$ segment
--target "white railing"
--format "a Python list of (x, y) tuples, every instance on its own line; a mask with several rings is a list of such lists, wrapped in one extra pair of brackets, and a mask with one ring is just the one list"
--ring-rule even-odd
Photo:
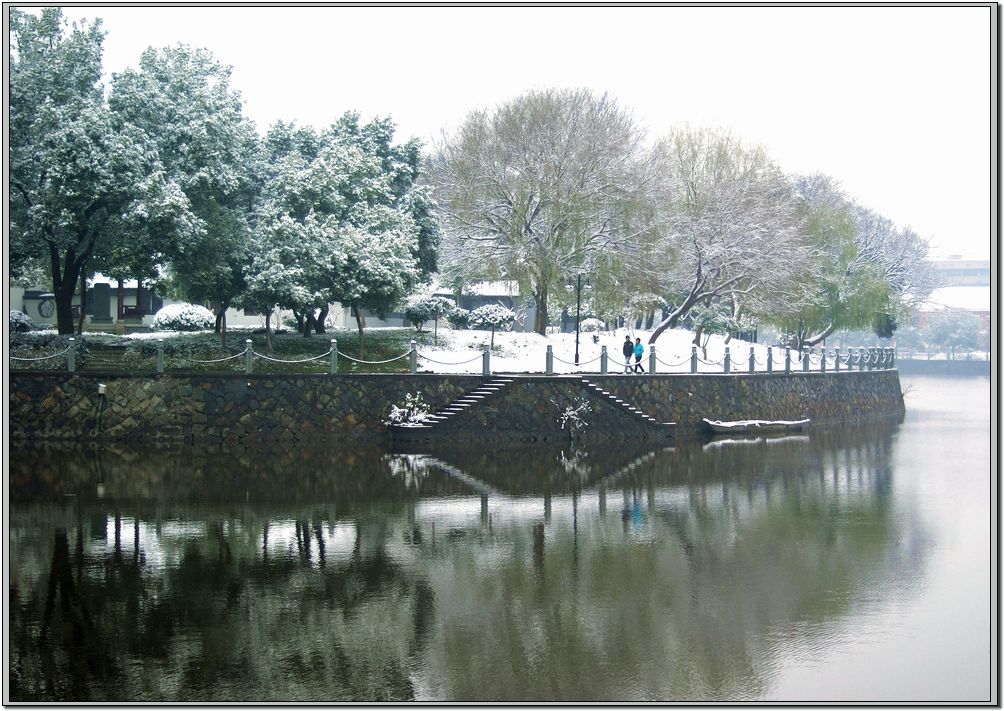
[[(895, 368), (897, 356), (893, 348), (832, 349), (806, 349), (802, 352), (768, 347), (765, 359), (757, 358), (754, 346), (749, 348), (748, 354), (733, 356), (731, 348), (726, 346), (721, 359), (707, 359), (700, 356), (696, 346), (692, 347), (690, 357), (676, 362), (667, 362), (659, 358), (655, 346), (649, 346), (647, 362), (639, 360), (623, 362), (608, 357), (606, 346), (602, 346), (600, 355), (577, 363), (565, 360), (555, 355), (552, 346), (548, 345), (544, 357), (544, 374), (554, 375), (554, 360), (572, 367), (576, 373), (607, 374), (611, 367), (633, 373), (658, 374), (660, 364), (667, 368), (661, 373), (788, 374), (795, 372), (818, 372), (850, 370), (886, 370)], [(466, 365), (481, 359), (483, 376), (491, 374), (491, 352), (485, 345), (481, 353), (469, 359), (460, 361), (441, 361), (418, 351), (416, 340), (412, 340), (408, 351), (391, 358), (371, 361), (356, 358), (338, 350), (337, 339), (331, 339), (329, 350), (317, 355), (300, 359), (281, 359), (253, 350), (251, 339), (246, 339), (243, 352), (216, 359), (205, 360), (182, 358), (194, 364), (211, 365), (243, 358), (245, 374), (253, 373), (255, 359), (270, 363), (289, 365), (312, 363), (328, 358), (328, 374), (337, 374), (339, 357), (358, 365), (384, 365), (409, 358), (409, 372), (417, 374), (419, 360), (433, 365), (454, 366)], [(75, 339), (69, 338), (70, 345), (61, 352), (30, 358), (9, 355), (10, 360), (20, 362), (38, 362), (66, 356), (68, 372), (75, 371)], [(164, 373), (164, 341), (157, 340), (157, 373)], [(775, 360), (774, 352), (781, 350), (779, 359)], [(689, 368), (680, 370), (689, 363)]]

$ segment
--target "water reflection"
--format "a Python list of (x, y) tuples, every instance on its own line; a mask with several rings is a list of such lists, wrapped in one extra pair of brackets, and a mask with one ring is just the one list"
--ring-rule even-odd
[(774, 664), (790, 640), (832, 639), (842, 619), (876, 595), (908, 597), (923, 569), (927, 533), (915, 517), (895, 515), (890, 462), (894, 425), (761, 442), (709, 442), (648, 451), (616, 447), (394, 452), (374, 447), (306, 448), (270, 453), (33, 448), (11, 454), (11, 695), (14, 700), (546, 700), (665, 700), (762, 698), (771, 682)]

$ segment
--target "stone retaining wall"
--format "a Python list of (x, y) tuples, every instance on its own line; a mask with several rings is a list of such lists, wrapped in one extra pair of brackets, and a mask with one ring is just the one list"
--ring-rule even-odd
[[(103, 440), (145, 442), (244, 443), (385, 435), (384, 420), (392, 404), (401, 402), (406, 394), (419, 392), (435, 411), (482, 384), (485, 379), (475, 375), (242, 375), (204, 374), (158, 376), (88, 373), (10, 373), (8, 433), (14, 439), (43, 440)], [(656, 375), (588, 375), (589, 379), (661, 421), (677, 422), (679, 436), (690, 436), (701, 430), (701, 419), (794, 419), (810, 417), (818, 424), (836, 424), (903, 415), (903, 399), (896, 370), (833, 373)], [(495, 431), (520, 430), (535, 426), (555, 428), (558, 404), (568, 401), (582, 388), (571, 379), (512, 375), (520, 386), (491, 406), (489, 419), (473, 414), (469, 425), (472, 430), (491, 422)], [(105, 384), (104, 396), (98, 394), (98, 384)]]

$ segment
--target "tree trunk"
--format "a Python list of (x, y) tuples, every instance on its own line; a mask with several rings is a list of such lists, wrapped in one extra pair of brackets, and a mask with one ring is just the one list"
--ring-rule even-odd
[(318, 334), (322, 334), (326, 333), (325, 327), (325, 323), (329, 310), (329, 305), (325, 304), (319, 311), (315, 321), (315, 332)]
[(292, 309), (294, 317), (297, 323), (297, 330), (302, 333), (304, 326), (304, 317), (296, 308)]
[(82, 337), (86, 313), (86, 269), (82, 267), (80, 275), (80, 311), (78, 323), (78, 332)]
[(223, 302), (221, 305), (220, 312), (217, 318), (218, 331), (221, 336), (221, 347), (226, 348), (227, 330), (227, 322), (226, 313), (229, 307), (229, 302)]
[(266, 337), (267, 349), (270, 355), (274, 353), (272, 337), (270, 325), (272, 310), (270, 307), (265, 316)]
[(542, 287), (538, 290), (533, 292), (536, 305), (534, 331), (541, 335), (546, 335), (546, 329), (549, 321), (547, 313), (547, 297), (548, 295), (546, 287)]
[(75, 267), (63, 272), (63, 278), (57, 287), (54, 283), (54, 295), (57, 317), (57, 328), (60, 335), (73, 335), (75, 331), (72, 310), (72, 301), (75, 294), (77, 273)]
[(836, 329), (835, 325), (831, 323), (820, 333), (803, 339), (801, 345), (805, 346), (814, 347), (834, 332)]
[(215, 315), (214, 334), (220, 334), (222, 326), (221, 324), (224, 314), (224, 310), (220, 302), (211, 302), (210, 306), (213, 310)]
[(304, 338), (310, 338), (314, 324), (314, 318), (311, 310), (307, 310), (301, 320), (301, 333)]
[(704, 280), (698, 280), (692, 289), (681, 305), (674, 310), (660, 322), (650, 336), (648, 343), (651, 345), (655, 343), (658, 336), (668, 329), (674, 328), (683, 316), (687, 314), (694, 304), (700, 300), (700, 290), (704, 285)]
[(364, 340), (365, 317), (360, 307), (353, 305), (352, 310), (356, 319), (359, 336), (359, 359), (365, 359)]

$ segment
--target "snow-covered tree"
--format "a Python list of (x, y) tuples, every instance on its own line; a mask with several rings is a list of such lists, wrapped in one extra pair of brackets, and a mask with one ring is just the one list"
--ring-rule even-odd
[[(160, 162), (156, 145), (142, 128), (125, 121), (107, 107), (100, 82), (103, 34), (98, 23), (82, 23), (69, 31), (59, 8), (43, 8), (38, 16), (10, 9), (10, 219), (11, 251), (15, 271), (30, 263), (46, 262), (55, 296), (58, 332), (73, 333), (71, 304), (77, 280), (87, 275), (89, 263), (116, 263), (127, 257), (136, 273), (150, 273), (165, 254), (203, 233), (204, 223), (192, 212), (188, 197)], [(145, 239), (155, 228), (160, 238), (156, 243)]]
[(785, 284), (797, 272), (804, 255), (799, 238), (793, 200), (786, 180), (761, 147), (748, 147), (726, 133), (708, 130), (680, 129), (657, 146), (656, 153), (662, 167), (661, 174), (668, 184), (662, 193), (668, 197), (658, 240), (647, 263), (655, 272), (672, 304), (668, 314), (654, 329), (649, 341), (653, 344), (662, 332), (676, 326), (694, 306), (729, 299), (734, 303), (763, 298)]
[(776, 303), (771, 321), (793, 333), (797, 347), (816, 345), (835, 331), (845, 329), (870, 329), (885, 337), (890, 337), (896, 320), (905, 317), (911, 306), (924, 299), (934, 285), (932, 273), (926, 263), (927, 243), (909, 229), (899, 229), (890, 221), (871, 211), (854, 204), (828, 176), (814, 175), (795, 179), (801, 230), (809, 259), (795, 285), (797, 291), (786, 304)]
[(978, 317), (970, 313), (957, 310), (945, 310), (930, 314), (922, 334), (924, 339), (931, 345), (957, 349), (974, 350), (979, 347), (980, 323)]
[(241, 96), (229, 86), (231, 69), (220, 64), (209, 51), (180, 45), (174, 48), (148, 49), (142, 54), (138, 69), (128, 69), (114, 76), (108, 105), (124, 121), (142, 128), (153, 139), (166, 174), (183, 189), (192, 210), (206, 226), (199, 239), (170, 254), (170, 287), (175, 294), (189, 300), (212, 304), (216, 315), (216, 329), (225, 336), (225, 311), (244, 288), (243, 267), (247, 260), (251, 213), (260, 184), (259, 140), (252, 124), (242, 115)]
[(251, 261), (244, 267), (244, 275), (246, 286), (240, 302), (255, 309), (265, 316), (266, 339), (269, 352), (273, 352), (273, 345), (271, 327), (271, 317), (276, 306), (302, 302), (306, 297), (301, 267), (287, 265), (283, 251), (264, 244), (252, 250)]
[(483, 277), (513, 279), (535, 299), (536, 315), (535, 331), (544, 335), (552, 298), (569, 276), (584, 268), (593, 271), (595, 263), (636, 238), (648, 225), (643, 221), (642, 196), (652, 177), (640, 130), (610, 96), (596, 96), (587, 90), (534, 90), (499, 107), (495, 112), (473, 111), (455, 134), (446, 137), (433, 158), (430, 173), (444, 227), (443, 263), (447, 270), (474, 280)]
[(421, 331), (423, 326), (427, 321), (435, 320), (446, 315), (452, 311), (455, 306), (452, 302), (442, 297), (435, 297), (428, 294), (417, 294), (407, 301), (404, 312), (405, 317), (415, 325), (417, 331)]
[(470, 329), (491, 330), (491, 340), (490, 347), (494, 348), (494, 334), (496, 330), (503, 330), (511, 328), (516, 318), (515, 312), (500, 304), (488, 304), (472, 310), (469, 315), (468, 322)]
[(291, 301), (281, 304), (303, 315), (305, 336), (313, 330), (320, 332), (329, 303), (337, 301), (352, 307), (360, 333), (360, 348), (364, 348), (365, 309), (381, 314), (390, 310), (411, 291), (420, 274), (420, 249), (423, 227), (414, 217), (415, 201), (408, 188), (417, 177), (417, 163), (395, 159), (388, 132), (393, 126), (385, 120), (359, 127), (357, 115), (349, 113), (320, 136), (282, 123), (272, 128), (264, 143), (273, 154), (274, 168), (266, 183), (255, 232), (257, 244), (282, 255), (285, 264), (298, 267), (301, 290), (286, 292)]

